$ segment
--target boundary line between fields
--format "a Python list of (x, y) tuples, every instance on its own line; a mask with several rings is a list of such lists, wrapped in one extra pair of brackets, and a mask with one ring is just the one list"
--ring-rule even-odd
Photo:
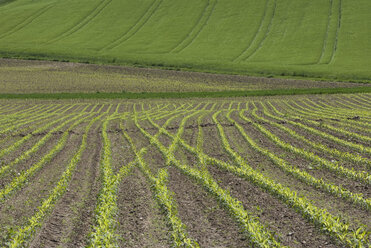
[(260, 90), (242, 91), (231, 91), (209, 92), (149, 92), (135, 93), (131, 92), (113, 93), (39, 93), (17, 94), (0, 94), (0, 99), (165, 99), (188, 98), (216, 98), (241, 97), (262, 96), (299, 95), (322, 94), (343, 94), (366, 93), (371, 93), (371, 87), (366, 86), (364, 87), (336, 88), (315, 88), (293, 89)]

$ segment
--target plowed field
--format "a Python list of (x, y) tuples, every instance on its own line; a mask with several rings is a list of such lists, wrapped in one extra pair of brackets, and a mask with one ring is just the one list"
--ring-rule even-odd
[(211, 100), (183, 100), (105, 101), (101, 100), (89, 101), (0, 101), (0, 247), (7, 247), (277, 247), (370, 247), (371, 209), (371, 94), (349, 94), (347, 95), (225, 99)]

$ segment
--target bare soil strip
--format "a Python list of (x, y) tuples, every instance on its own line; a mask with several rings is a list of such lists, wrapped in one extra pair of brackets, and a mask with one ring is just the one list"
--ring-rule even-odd
[(201, 247), (245, 247), (249, 245), (245, 235), (240, 232), (237, 224), (220, 205), (217, 201), (212, 198), (206, 191), (180, 172), (175, 168), (171, 167), (169, 170), (169, 189), (174, 192), (174, 197), (178, 205), (178, 209), (180, 217), (187, 227), (187, 230), (189, 234), (194, 240), (198, 242)]
[[(88, 143), (91, 144), (85, 151), (82, 157), (81, 162), (77, 167), (66, 193), (59, 201), (39, 232), (29, 247), (73, 247), (85, 245), (86, 232), (89, 228), (80, 230), (84, 232), (75, 232), (82, 226), (87, 227), (89, 223), (92, 224), (92, 211), (91, 207), (95, 205), (95, 200), (97, 196), (97, 190), (99, 174), (99, 165), (101, 145), (99, 128), (101, 123), (92, 128), (88, 136)], [(81, 224), (81, 217), (83, 220)]]
[(118, 206), (119, 210), (118, 217), (119, 225), (118, 232), (122, 239), (119, 247), (134, 247), (132, 248), (149, 247), (159, 248), (166, 247), (172, 247), (169, 232), (165, 218), (161, 212), (161, 210), (157, 203), (153, 198), (150, 188), (150, 186), (143, 175), (138, 169), (134, 169), (132, 173), (123, 179), (123, 180), (120, 184), (118, 192)]
[(29, 217), (33, 215), (42, 200), (49, 194), (49, 190), (54, 187), (54, 185), (65, 169), (66, 163), (72, 156), (78, 146), (80, 139), (80, 137), (76, 135), (70, 135), (68, 143), (64, 149), (59, 153), (47, 164), (33, 177), (30, 180), (26, 187), (13, 194), (5, 203), (0, 205), (0, 214), (1, 226), (6, 227), (1, 229), (3, 238), (6, 231), (6, 228), (10, 228), (13, 226), (23, 226)]
[(209, 170), (212, 175), (220, 184), (224, 188), (228, 189), (233, 196), (241, 201), (246, 209), (260, 218), (261, 221), (267, 225), (270, 230), (275, 231), (283, 244), (292, 247), (340, 247), (335, 243), (327, 236), (322, 234), (316, 229), (314, 225), (307, 222), (297, 213), (292, 209), (283, 204), (278, 200), (245, 181), (227, 172), (222, 171), (210, 165)]

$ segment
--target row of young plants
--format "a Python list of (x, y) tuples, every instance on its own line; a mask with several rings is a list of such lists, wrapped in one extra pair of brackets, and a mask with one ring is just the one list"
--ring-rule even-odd
[(343, 106), (343, 107), (348, 109), (350, 108), (356, 110), (358, 114), (358, 111), (367, 115), (368, 115), (367, 118), (370, 118), (369, 113), (370, 106), (366, 103), (354, 98), (349, 98), (345, 96), (341, 100), (339, 99), (335, 101), (336, 105)]
[(31, 130), (36, 127), (36, 128), (45, 123), (52, 121), (56, 118), (64, 114), (71, 109), (75, 107), (75, 104), (61, 111), (63, 107), (52, 112), (47, 111), (43, 114), (40, 115), (40, 118), (34, 118), (34, 119), (27, 117), (25, 122), (19, 122), (18, 121), (16, 125), (11, 125), (5, 130), (1, 130), (4, 132), (1, 134), (6, 134), (6, 136), (22, 134)]
[[(5, 134), (17, 129), (18, 128), (28, 124), (34, 122), (45, 119), (46, 118), (50, 115), (55, 115), (53, 114), (47, 114), (46, 112), (42, 112), (37, 114), (24, 117), (24, 119), (16, 120), (12, 120), (8, 123), (4, 125), (0, 126), (0, 134)], [(16, 123), (16, 124), (13, 123), (17, 122)]]
[(355, 100), (350, 101), (344, 94), (342, 97), (341, 95), (341, 101), (340, 99), (335, 97), (336, 98), (331, 99), (331, 102), (326, 101), (326, 99), (322, 99), (321, 101), (316, 102), (312, 100), (308, 99), (305, 99), (305, 102), (301, 101), (303, 107), (307, 109), (314, 109), (314, 112), (325, 113), (334, 113), (335, 108), (336, 110), (336, 115), (341, 114), (345, 115), (346, 116), (353, 113), (362, 114), (364, 114), (369, 115), (364, 110), (362, 105), (357, 105)]
[[(133, 151), (136, 155), (136, 160), (141, 171), (152, 184), (152, 189), (155, 194), (155, 197), (166, 213), (167, 218), (172, 231), (172, 239), (175, 247), (199, 247), (199, 245), (194, 241), (188, 238), (185, 226), (178, 217), (177, 214), (176, 202), (171, 196), (171, 192), (167, 189), (166, 182), (167, 174), (166, 170), (160, 170), (158, 177), (154, 177), (142, 157), (147, 148), (142, 148), (138, 153), (130, 136), (124, 131), (123, 134), (123, 138), (128, 141)], [(146, 110), (142, 107), (144, 111), (137, 113), (135, 110), (132, 119), (137, 119), (145, 120), (150, 114), (153, 118), (158, 120), (166, 118), (166, 122), (162, 125), (165, 129), (172, 121), (185, 113), (185, 111), (181, 108), (186, 104), (183, 104), (171, 111), (161, 111), (157, 113), (150, 109)], [(158, 138), (161, 132), (157, 132), (154, 137)], [(121, 121), (120, 125), (122, 130), (124, 130)], [(187, 108), (191, 108), (189, 104)]]
[(50, 162), (65, 146), (67, 142), (69, 135), (70, 130), (71, 130), (87, 120), (95, 114), (91, 113), (84, 117), (81, 117), (65, 130), (55, 146), (44, 156), (36, 163), (31, 166), (30, 168), (25, 171), (20, 172), (19, 176), (16, 177), (2, 189), (0, 191), (0, 202), (5, 201), (8, 196), (15, 191), (24, 185), (28, 180), (31, 177), (38, 171), (46, 164)]
[(331, 104), (329, 102), (321, 100), (321, 105), (309, 99), (306, 99), (304, 106), (313, 108), (313, 107), (317, 109), (319, 112), (324, 113), (330, 113), (336, 111), (337, 115), (339, 113), (347, 115), (354, 113), (358, 113), (365, 114), (367, 117), (369, 114), (368, 112), (364, 111), (362, 104), (357, 103), (353, 102), (354, 100), (350, 101), (346, 96), (342, 96), (341, 100), (337, 98), (336, 99), (332, 99)]
[[(87, 115), (85, 113), (81, 113), (71, 118), (68, 118), (72, 116), (69, 116), (62, 117), (62, 123), (56, 127), (52, 129), (32, 146), (32, 147), (21, 154), (9, 163), (4, 165), (0, 168), (0, 176), (1, 176), (10, 169), (17, 164), (29, 158), (38, 151), (44, 146), (46, 142), (52, 138), (55, 132), (59, 131), (60, 129), (64, 127), (68, 124), (76, 120), (82, 119), (84, 115)], [(10, 152), (14, 150), (18, 147), (24, 142), (31, 137), (32, 137), (32, 134), (28, 134), (30, 135), (25, 136), (26, 140), (22, 139), (6, 149), (4, 149), (5, 154)], [(45, 128), (43, 127), (40, 129), (46, 130), (51, 127), (48, 123)], [(90, 114), (83, 119), (85, 119), (94, 114), (95, 113)], [(56, 123), (54, 122), (49, 123), (53, 125)], [(70, 114), (73, 116), (75, 114)], [(58, 119), (57, 122), (59, 121)]]
[[(189, 104), (189, 106), (184, 109), (183, 110), (184, 103), (173, 110), (171, 111), (167, 111), (163, 112), (163, 111), (157, 113), (150, 110), (148, 110), (144, 112), (134, 112), (134, 113), (131, 118), (133, 121), (135, 117), (139, 120), (146, 120), (149, 116), (154, 120), (162, 120), (166, 119), (165, 123), (163, 124), (163, 128), (166, 128), (170, 123), (172, 121), (176, 118), (185, 114), (191, 111), (195, 111), (200, 104), (198, 104), (195, 108), (194, 106)], [(158, 132), (155, 136), (158, 137), (161, 133), (162, 132)]]
[[(344, 136), (368, 142), (370, 139), (369, 137), (355, 133), (356, 132), (350, 132), (342, 128), (328, 125), (323, 122), (310, 120), (306, 118), (299, 118), (302, 122), (306, 123), (308, 125), (313, 125), (317, 127), (320, 127)], [(362, 144), (358, 144), (353, 142), (343, 140), (343, 144), (344, 143), (351, 145), (353, 148), (365, 153), (371, 154), (371, 148), (363, 146)], [(305, 115), (309, 115), (313, 116), (315, 114), (311, 114), (310, 111), (304, 111), (300, 110), (300, 106), (296, 105), (298, 104), (294, 102), (291, 103), (299, 107), (295, 108), (286, 102), (284, 102), (285, 106), (293, 111), (294, 111), (295, 114), (298, 113)], [(322, 115), (315, 115), (316, 118), (321, 118), (324, 116)], [(341, 139), (333, 135), (329, 135), (337, 139)], [(343, 117), (345, 115), (339, 115), (339, 117)], [(294, 118), (298, 118), (297, 116), (291, 116)]]
[[(14, 104), (3, 104), (5, 105), (1, 105), (0, 108), (0, 114), (5, 114), (14, 110), (16, 110), (22, 107), (20, 106), (22, 105)], [(34, 107), (36, 107), (35, 105)]]
[[(336, 124), (335, 120), (341, 120), (341, 122), (346, 123), (352, 124), (356, 126), (359, 126), (357, 125), (361, 124), (344, 118), (350, 113), (346, 112), (341, 112), (341, 108), (337, 108), (337, 110), (335, 111), (322, 110), (311, 107), (308, 106), (309, 102), (308, 104), (304, 103), (300, 105), (296, 104), (297, 103), (293, 101), (287, 102), (289, 101), (276, 101), (277, 105), (283, 107), (281, 108), (285, 110), (286, 115), (292, 116), (296, 116), (299, 114), (303, 116), (304, 117), (311, 118), (315, 120), (321, 120), (323, 119), (333, 124)], [(311, 104), (317, 104), (312, 101), (310, 101), (310, 105)], [(309, 110), (312, 108), (314, 110)], [(303, 106), (307, 106), (307, 107), (306, 108)]]
[[(231, 196), (228, 191), (220, 187), (216, 181), (210, 175), (207, 170), (200, 170), (192, 168), (186, 164), (182, 164), (174, 155), (178, 143), (185, 144), (185, 141), (181, 138), (186, 121), (194, 115), (192, 113), (183, 119), (176, 135), (172, 134), (158, 125), (149, 118), (148, 119), (151, 123), (163, 133), (173, 139), (173, 144), (169, 147), (173, 147), (171, 150), (166, 148), (158, 139), (147, 132), (141, 127), (138, 121), (135, 121), (136, 126), (149, 141), (156, 146), (163, 156), (169, 166), (174, 166), (186, 175), (194, 180), (202, 186), (222, 204), (237, 221), (240, 225), (244, 233), (248, 235), (249, 240), (255, 247), (285, 247), (277, 241), (272, 233), (268, 231), (264, 225), (260, 223), (259, 219), (246, 211), (241, 202)], [(203, 163), (206, 162), (201, 155), (198, 159), (200, 163)], [(204, 168), (206, 167), (205, 163)]]
[[(343, 219), (340, 217), (336, 217), (327, 212), (326, 209), (321, 209), (315, 206), (309, 201), (306, 198), (298, 196), (296, 192), (278, 183), (271, 179), (266, 177), (262, 174), (249, 166), (242, 157), (231, 148), (224, 132), (223, 127), (219, 124), (217, 127), (219, 135), (222, 141), (223, 147), (238, 166), (234, 166), (214, 158), (207, 157), (206, 160), (210, 163), (218, 166), (235, 174), (240, 177), (244, 178), (263, 189), (284, 202), (290, 207), (294, 208), (308, 220), (312, 222), (341, 243), (350, 247), (366, 247), (368, 243), (368, 232), (364, 227), (360, 227), (356, 230), (350, 229), (350, 225)], [(214, 114), (213, 119), (217, 121)]]
[(134, 104), (134, 109), (133, 113), (134, 113), (131, 117), (131, 119), (134, 119), (134, 116), (137, 112), (138, 117), (136, 118), (141, 119), (145, 119), (147, 114), (149, 114), (155, 119), (164, 119), (173, 115), (178, 112), (183, 111), (185, 110), (183, 109), (186, 104), (183, 104), (172, 110), (163, 110), (168, 106), (165, 106), (155, 111), (152, 110), (154, 109), (151, 109), (139, 112), (136, 111), (136, 104)]
[(28, 220), (27, 224), (16, 231), (7, 245), (13, 248), (20, 247), (24, 247), (27, 241), (30, 240), (35, 233), (37, 229), (41, 227), (45, 218), (53, 209), (58, 199), (60, 199), (65, 193), (73, 176), (75, 170), (77, 166), (80, 162), (83, 154), (86, 149), (89, 132), (92, 126), (106, 114), (102, 114), (94, 118), (93, 118), (85, 128), (80, 147), (71, 160), (67, 166), (60, 179), (52, 190), (50, 195), (46, 198), (38, 208), (38, 211), (30, 218)]
[[(350, 191), (334, 184), (326, 182), (322, 179), (318, 179), (309, 174), (308, 172), (300, 170), (300, 169), (290, 164), (283, 159), (277, 156), (268, 149), (263, 148), (256, 143), (252, 138), (248, 136), (243, 127), (230, 117), (231, 111), (229, 111), (226, 116), (227, 120), (235, 126), (238, 130), (241, 135), (252, 148), (256, 151), (262, 154), (272, 161), (276, 165), (283, 171), (288, 174), (298, 179), (304, 183), (318, 189), (320, 189), (333, 195), (351, 202), (369, 211), (371, 210), (371, 199), (365, 199), (362, 194), (357, 194)], [(254, 126), (263, 132), (269, 132), (263, 127), (256, 122), (252, 122)], [(219, 129), (221, 126), (217, 118), (217, 113), (214, 119)], [(243, 116), (244, 110), (239, 111), (240, 116)], [(236, 154), (233, 156), (240, 158), (240, 155)], [(229, 151), (232, 148), (228, 147)], [(219, 132), (223, 132), (220, 129)], [(226, 139), (224, 142), (228, 142)]]
[[(319, 126), (328, 130), (339, 133), (348, 137), (349, 137), (366, 142), (371, 142), (371, 138), (367, 136), (358, 134), (354, 132), (351, 132), (342, 128), (326, 124), (327, 123), (321, 122), (319, 123), (315, 121), (309, 120), (304, 120), (308, 123), (312, 125)], [(303, 109), (303, 111), (302, 113), (308, 112), (312, 112), (312, 110), (309, 110), (303, 107), (298, 105), (298, 103), (294, 102), (295, 106), (298, 108)], [(345, 115), (343, 114), (342, 114), (343, 116)], [(329, 114), (328, 112), (327, 115)], [(354, 122), (353, 125), (354, 127)]]
[[(123, 132), (124, 137), (128, 142), (133, 152), (135, 153), (139, 168), (144, 175), (146, 176), (147, 180), (151, 183), (151, 187), (156, 199), (166, 214), (167, 219), (171, 230), (171, 235), (174, 247), (199, 247), (198, 243), (187, 236), (189, 236), (186, 230), (186, 226), (182, 222), (178, 216), (177, 204), (175, 200), (172, 195), (173, 193), (169, 190), (167, 186), (168, 176), (167, 169), (163, 168), (159, 169), (157, 176), (154, 176), (142, 156), (143, 150), (138, 152), (130, 136), (125, 132)], [(136, 121), (138, 117), (134, 117)]]
[(338, 99), (331, 99), (331, 104), (323, 99), (318, 103), (310, 99), (304, 99), (304, 101), (300, 101), (301, 105), (296, 104), (294, 105), (305, 111), (309, 111), (312, 113), (317, 113), (320, 115), (326, 114), (328, 115), (341, 117), (342, 116), (351, 116), (354, 114), (359, 114), (367, 118), (369, 114), (362, 109), (362, 106), (358, 106), (354, 105), (354, 102), (349, 102), (345, 96), (342, 96), (341, 101)]
[[(354, 130), (358, 132), (371, 134), (371, 130), (364, 129), (367, 126), (363, 126), (363, 122), (360, 122), (356, 120), (348, 120), (349, 117), (359, 116), (361, 114), (355, 112), (357, 108), (353, 108), (346, 111), (342, 110), (338, 107), (334, 107), (322, 101), (321, 102), (322, 106), (315, 102), (309, 99), (305, 100), (302, 105), (307, 107), (307, 114), (311, 115), (318, 111), (318, 115), (316, 117), (320, 116), (321, 119), (326, 120), (330, 124), (336, 127), (341, 127), (347, 130)], [(340, 118), (334, 118), (331, 116), (335, 113), (337, 114), (341, 113), (342, 117)], [(365, 118), (365, 113), (362, 113), (362, 118)], [(339, 104), (336, 102), (337, 106)]]
[[(332, 110), (327, 109), (325, 108), (317, 114), (315, 114), (318, 110), (312, 107), (308, 107), (306, 112), (306, 116), (309, 116), (321, 122), (325, 121), (335, 127), (340, 127), (346, 130), (353, 130), (362, 133), (370, 134), (371, 130), (369, 130), (369, 126), (363, 124), (363, 123), (356, 120), (349, 120), (346, 118), (351, 117), (357, 116), (359, 115), (354, 113), (355, 109), (346, 112), (342, 111), (341, 115), (334, 118), (333, 114), (335, 113), (339, 114), (341, 112), (340, 108), (336, 107)], [(313, 105), (319, 108), (323, 107), (307, 98), (303, 104), (304, 106)], [(329, 109), (331, 106), (324, 104), (326, 103), (320, 102), (324, 105), (328, 106)], [(365, 117), (363, 113), (362, 118)]]
[(331, 118), (339, 118), (346, 122), (352, 123), (356, 125), (362, 123), (354, 122), (356, 121), (346, 119), (345, 117), (352, 117), (355, 115), (360, 115), (364, 118), (368, 118), (366, 113), (359, 108), (352, 108), (348, 105), (343, 104), (338, 102), (334, 99), (332, 103), (336, 103), (336, 107), (325, 102), (321, 100), (321, 105), (309, 99), (305, 99), (305, 101), (295, 101), (283, 102), (289, 105), (290, 109), (294, 109), (302, 112), (303, 114), (316, 116), (327, 116)]
[(99, 194), (97, 205), (95, 212), (95, 223), (89, 236), (89, 242), (88, 247), (118, 247), (118, 242), (119, 238), (116, 231), (118, 224), (117, 218), (116, 218), (118, 210), (117, 203), (118, 177), (121, 179), (129, 173), (135, 164), (134, 162), (129, 163), (121, 168), (119, 176), (114, 174), (112, 166), (112, 154), (111, 143), (107, 131), (110, 120), (118, 113), (116, 113), (104, 120), (101, 131), (103, 140), (103, 148), (101, 157), (100, 168), (102, 176), (102, 187)]
[[(5, 111), (2, 113), (0, 113), (0, 128), (1, 128), (9, 123), (14, 121), (25, 115), (27, 115), (27, 112), (29, 112), (35, 109), (40, 108), (40, 106), (35, 105), (29, 108), (26, 108), (20, 111), (12, 112)], [(9, 111), (11, 111), (10, 108)], [(49, 107), (51, 106), (46, 106)]]
[(369, 94), (353, 94), (353, 95), (346, 97), (351, 100), (356, 100), (360, 102), (361, 104), (361, 106), (363, 106), (367, 108), (371, 107), (371, 103), (369, 97), (368, 99)]
[[(367, 158), (361, 156), (357, 154), (348, 152), (344, 152), (334, 148), (330, 148), (322, 143), (312, 141), (301, 135), (297, 133), (292, 129), (278, 123), (262, 117), (260, 116), (255, 117), (260, 121), (267, 123), (275, 127), (280, 129), (294, 138), (303, 142), (318, 150), (336, 157), (347, 160), (354, 163), (366, 166), (366, 167), (371, 168), (371, 161)], [(286, 122), (286, 119), (270, 114), (264, 104), (261, 104), (263, 109), (263, 114), (268, 117), (282, 123), (282, 122)]]
[[(53, 121), (57, 118), (62, 116), (68, 115), (73, 112), (76, 113), (74, 114), (81, 113), (83, 109), (86, 113), (87, 112), (91, 113), (96, 111), (86, 111), (88, 110), (84, 108), (78, 109), (80, 108), (74, 109), (77, 106), (74, 104), (70, 106), (67, 106), (69, 107), (63, 109), (59, 109), (51, 114), (52, 114), (45, 119), (30, 123), (29, 125), (26, 125), (13, 131), (11, 131), (11, 135), (18, 135), (27, 133), (31, 132), (46, 123)], [(74, 110), (74, 112), (69, 110), (75, 109)], [(94, 105), (97, 106), (98, 104)], [(69, 112), (71, 113), (66, 113)]]
[[(296, 192), (293, 191), (287, 187), (283, 186), (264, 176), (260, 173), (254, 170), (245, 163), (237, 162), (238, 167), (209, 156), (199, 151), (195, 148), (187, 144), (184, 140), (180, 139), (179, 142), (184, 148), (198, 157), (200, 161), (204, 161), (209, 164), (231, 172), (238, 176), (246, 179), (284, 202), (289, 206), (295, 209), (299, 212), (309, 221), (317, 225), (322, 230), (329, 234), (340, 242), (350, 247), (366, 247), (368, 240), (368, 231), (362, 226), (356, 229), (351, 229), (347, 223), (342, 218), (332, 215), (323, 209), (316, 207), (305, 198), (297, 196)], [(163, 130), (163, 133), (174, 138), (173, 135), (166, 130)]]
[[(328, 102), (322, 104), (324, 105), (323, 110), (321, 108), (321, 113), (326, 114), (330, 114), (335, 112), (336, 114), (340, 114), (344, 115), (344, 117), (340, 124), (341, 125), (344, 123), (350, 125), (352, 125), (358, 127), (365, 127), (369, 128), (371, 127), (370, 123), (371, 117), (369, 110), (369, 106), (367, 109), (360, 104), (358, 105), (355, 103), (351, 101), (344, 99), (345, 100), (336, 99), (338, 100), (334, 100), (334, 102), (335, 106), (331, 106)], [(351, 117), (355, 117), (356, 116), (360, 117), (354, 119)], [(370, 134), (370, 130), (366, 130), (369, 132)]]
[[(261, 132), (272, 141), (280, 147), (295, 154), (319, 164), (322, 167), (341, 176), (356, 180), (366, 184), (371, 184), (371, 175), (369, 175), (367, 171), (354, 170), (354, 168), (349, 169), (342, 166), (336, 161), (334, 162), (328, 160), (320, 157), (312, 152), (305, 150), (306, 149), (296, 147), (288, 143), (283, 141), (278, 137), (269, 131), (261, 125), (253, 121), (253, 125), (258, 128), (260, 132)], [(252, 112), (252, 117), (259, 119), (258, 115), (256, 114), (257, 108), (255, 106)], [(240, 117), (245, 121), (250, 122), (252, 121), (240, 112)]]
[(367, 105), (371, 105), (371, 103), (369, 102), (371, 99), (369, 98), (370, 96), (370, 94), (353, 94), (353, 95), (349, 97), (351, 98), (355, 98), (359, 99), (363, 101), (365, 101), (369, 104)]
[[(0, 153), (0, 159), (5, 155), (13, 151), (30, 138), (29, 134), (32, 133), (32, 135), (38, 135), (38, 133), (36, 133), (35, 129), (39, 129), (43, 126), (50, 123), (50, 122), (54, 122), (57, 118), (61, 118), (58, 120), (62, 120), (64, 116), (65, 111), (62, 111), (64, 112), (57, 115), (49, 115), (45, 118), (47, 119), (37, 121), (18, 129), (15, 131), (16, 128), (12, 129), (10, 134), (5, 135), (3, 138), (0, 138), (0, 145), (7, 143), (8, 145), (4, 147)], [(21, 136), (22, 138), (17, 141), (13, 142), (14, 135), (15, 136)], [(27, 134), (26, 137), (23, 135)], [(69, 107), (66, 111), (70, 109)]]
[[(26, 135), (20, 139), (9, 146), (5, 148), (0, 151), (0, 159), (7, 154), (8, 154), (16, 149), (33, 136), (48, 130), (51, 127), (57, 123), (62, 121), (74, 115), (74, 113), (67, 115), (63, 115), (57, 116), (61, 118), (58, 118), (53, 115), (51, 120), (48, 119), (48, 122), (42, 126), (40, 128), (40, 123), (38, 123), (38, 128), (30, 133)], [(0, 171), (0, 175), (2, 174)]]
[(0, 117), (0, 126), (1, 126), (12, 121), (21, 119), (21, 118), (29, 116), (35, 113), (39, 113), (51, 108), (56, 108), (56, 106), (54, 105), (33, 105), (32, 107), (28, 108), (25, 106), (26, 108), (24, 108), (19, 111), (4, 113), (5, 114), (2, 113)]
[[(364, 145), (354, 143), (343, 139), (341, 139), (335, 136), (319, 130), (315, 128), (309, 126), (296, 121), (291, 121), (293, 120), (286, 119), (287, 123), (291, 124), (300, 128), (314, 135), (317, 135), (327, 140), (330, 140), (338, 144), (346, 147), (360, 152), (363, 153), (369, 154), (371, 148), (363, 146)], [(271, 107), (275, 114), (281, 115), (282, 116), (286, 116), (280, 112), (269, 102), (268, 101), (268, 105)], [(302, 120), (302, 118), (295, 116), (290, 116), (290, 118), (298, 119)]]

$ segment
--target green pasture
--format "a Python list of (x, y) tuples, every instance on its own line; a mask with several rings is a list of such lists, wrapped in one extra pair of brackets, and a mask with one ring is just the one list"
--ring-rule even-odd
[(363, 0), (202, 0), (66, 0), (62, 1), (50, 0), (0, 0), (0, 56), (10, 57), (76, 61), (94, 63), (102, 63), (160, 67), (226, 73), (281, 76), (293, 76), (345, 80), (360, 80), (371, 81), (371, 0)]

